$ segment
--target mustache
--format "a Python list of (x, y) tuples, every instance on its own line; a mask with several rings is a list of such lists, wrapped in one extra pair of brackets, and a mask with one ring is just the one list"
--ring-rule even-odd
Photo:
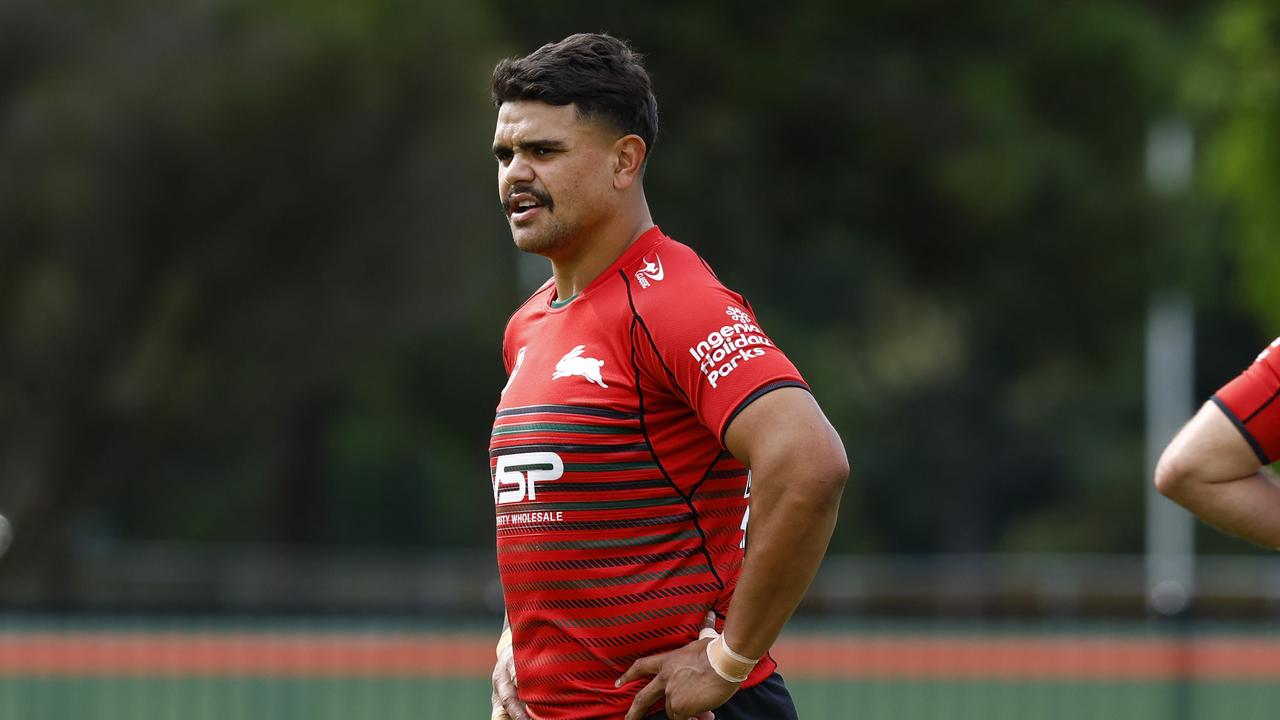
[(517, 185), (510, 188), (506, 196), (499, 199), (500, 206), (504, 214), (508, 216), (512, 213), (513, 207), (511, 199), (517, 195), (524, 194), (532, 195), (540, 205), (545, 207), (549, 210), (553, 209), (554, 202), (550, 195), (546, 192), (535, 188), (529, 185)]

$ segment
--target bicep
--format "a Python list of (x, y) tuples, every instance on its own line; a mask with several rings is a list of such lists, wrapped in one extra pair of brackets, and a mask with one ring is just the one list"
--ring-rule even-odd
[(847, 475), (848, 465), (840, 438), (825, 416), (814, 398), (807, 390), (796, 387), (781, 387), (758, 398), (737, 413), (725, 432), (725, 447), (737, 458), (754, 470), (772, 463), (804, 462), (818, 474)]

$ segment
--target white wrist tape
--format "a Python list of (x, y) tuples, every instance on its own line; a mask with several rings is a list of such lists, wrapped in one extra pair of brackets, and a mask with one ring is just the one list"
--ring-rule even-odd
[(708, 644), (706, 650), (711, 667), (721, 678), (729, 682), (738, 683), (745, 681), (760, 659), (751, 660), (731, 650), (724, 639), (723, 635), (719, 635)]

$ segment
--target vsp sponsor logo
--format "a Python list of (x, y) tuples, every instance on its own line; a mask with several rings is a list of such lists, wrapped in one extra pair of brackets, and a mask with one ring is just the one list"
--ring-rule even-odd
[(699, 364), (700, 369), (713, 389), (743, 363), (764, 355), (767, 347), (773, 347), (773, 343), (763, 332), (746, 311), (735, 306), (728, 306), (726, 314), (732, 322), (711, 331), (705, 339), (689, 349), (689, 353)]
[(536, 500), (538, 484), (553, 481), (562, 477), (564, 470), (563, 460), (554, 452), (534, 452), (499, 456), (497, 459), (492, 482), (495, 504), (500, 505)]
[(639, 285), (643, 288), (648, 288), (654, 282), (662, 281), (665, 275), (661, 260), (656, 254), (644, 258), (645, 265), (635, 273), (635, 277)]

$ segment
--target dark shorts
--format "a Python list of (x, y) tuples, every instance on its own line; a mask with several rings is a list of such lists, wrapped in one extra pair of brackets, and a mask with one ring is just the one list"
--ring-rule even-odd
[[(781, 675), (775, 672), (758, 685), (739, 691), (722, 706), (714, 710), (716, 720), (798, 720), (797, 713), (793, 701)], [(647, 717), (646, 720), (666, 720), (665, 711)]]

